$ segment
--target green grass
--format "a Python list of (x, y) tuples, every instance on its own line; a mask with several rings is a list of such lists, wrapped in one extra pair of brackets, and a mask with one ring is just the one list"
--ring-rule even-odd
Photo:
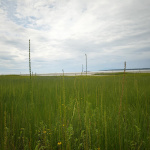
[[(150, 149), (150, 74), (126, 74), (124, 85), (122, 85), (123, 81), (123, 74), (118, 75), (104, 76), (86, 76), (64, 77), (40, 77), (36, 76), (32, 77), (32, 83), (30, 83), (29, 77), (21, 76), (0, 76), (0, 150), (12, 150), (14, 149), (29, 150), (63, 149), (88, 150), (109, 149), (107, 150), (116, 149), (130, 149), (134, 150), (143, 149)], [(122, 86), (124, 87), (123, 95), (121, 99), (122, 91)], [(122, 101), (122, 106), (120, 109), (120, 101)]]

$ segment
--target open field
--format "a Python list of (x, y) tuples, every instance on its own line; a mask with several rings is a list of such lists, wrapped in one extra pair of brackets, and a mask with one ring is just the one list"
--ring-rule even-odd
[[(35, 73), (31, 74), (34, 76), (36, 75), (39, 76), (63, 76), (64, 73), (64, 76), (82, 76), (80, 75), (84, 76), (88, 75), (88, 76), (99, 75), (103, 76), (101, 75), (109, 75), (116, 74), (120, 73), (120, 74), (124, 72), (124, 70), (120, 70), (122, 69), (118, 70), (108, 70), (104, 71), (106, 70), (102, 71), (88, 71), (86, 75), (86, 72), (66, 72), (62, 73), (64, 72), (59, 73), (61, 72), (57, 73), (59, 72), (55, 73), (44, 73), (46, 74)], [(150, 73), (150, 69), (148, 68), (146, 69), (135, 69), (131, 70), (131, 69), (126, 70), (126, 73)], [(14, 74), (14, 75), (29, 76), (29, 74), (25, 74), (19, 73), (21, 74)], [(1, 75), (11, 75), (9, 74), (0, 74)]]
[(29, 150), (27, 149), (33, 150), (64, 149), (73, 150), (71, 149), (80, 150), (103, 150), (122, 149), (126, 150), (128, 149), (137, 150), (150, 149), (150, 73), (137, 73), (139, 74), (126, 73), (124, 79), (124, 74), (111, 75), (107, 76), (33, 76), (31, 81), (28, 76), (0, 76), (0, 149), (3, 150)]

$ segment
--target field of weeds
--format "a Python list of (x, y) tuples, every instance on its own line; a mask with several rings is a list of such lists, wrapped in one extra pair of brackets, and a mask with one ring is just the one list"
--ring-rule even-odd
[(49, 150), (56, 149), (63, 150), (105, 150), (120, 149), (125, 150), (129, 149), (136, 150), (150, 149), (150, 74), (125, 74), (125, 79), (123, 74), (118, 75), (100, 76), (81, 76), (67, 77), (63, 76), (57, 77), (46, 77), (34, 76), (31, 78), (23, 76), (0, 76), (0, 150)]

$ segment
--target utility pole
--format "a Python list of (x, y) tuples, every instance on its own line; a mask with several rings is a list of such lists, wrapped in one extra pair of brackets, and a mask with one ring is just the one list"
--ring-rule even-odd
[(30, 78), (31, 80), (31, 64), (30, 51), (30, 38), (29, 41), (29, 68)]
[(126, 70), (126, 60), (124, 63), (124, 73)]
[(83, 71), (83, 63), (82, 65), (82, 73)]
[(86, 76), (87, 74), (87, 54), (85, 54), (86, 58)]

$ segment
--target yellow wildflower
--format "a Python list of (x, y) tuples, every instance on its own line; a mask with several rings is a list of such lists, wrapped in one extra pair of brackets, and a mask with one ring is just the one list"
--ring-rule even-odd
[(43, 131), (44, 135), (46, 132), (47, 131)]
[(61, 145), (63, 143), (59, 142), (58, 141), (58, 145)]

